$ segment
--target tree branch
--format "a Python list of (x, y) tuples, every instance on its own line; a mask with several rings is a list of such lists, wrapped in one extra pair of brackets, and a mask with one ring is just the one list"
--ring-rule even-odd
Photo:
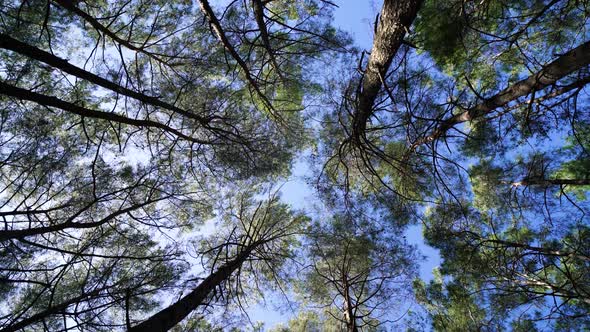
[(214, 145), (212, 141), (205, 141), (192, 136), (186, 135), (179, 130), (158, 122), (150, 120), (142, 120), (129, 118), (118, 114), (99, 111), (94, 110), (79, 106), (52, 96), (43, 95), (29, 90), (17, 87), (0, 81), (0, 94), (11, 96), (23, 100), (28, 100), (42, 105), (59, 108), (65, 111), (85, 117), (100, 119), (126, 124), (138, 127), (156, 128), (172, 134), (188, 141), (200, 144)]
[(497, 108), (505, 105), (516, 99), (554, 84), (559, 80), (570, 74), (587, 66), (590, 64), (590, 42), (587, 42), (562, 55), (538, 72), (524, 79), (505, 89), (472, 108), (468, 109), (445, 120), (429, 135), (418, 140), (411, 145), (410, 151), (414, 151), (418, 146), (435, 140), (445, 135), (447, 131), (454, 127), (455, 125), (485, 116)]

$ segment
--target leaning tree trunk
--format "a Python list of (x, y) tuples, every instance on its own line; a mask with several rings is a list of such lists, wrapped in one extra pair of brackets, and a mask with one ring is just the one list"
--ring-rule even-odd
[(416, 16), (422, 0), (385, 0), (380, 15), (373, 44), (365, 73), (362, 80), (362, 89), (358, 97), (358, 105), (353, 114), (352, 133), (353, 142), (360, 145), (366, 129), (366, 124), (372, 114), (373, 105), (382, 87), (384, 78), (391, 64), (393, 59), (403, 42), (403, 39)]
[(168, 307), (155, 314), (141, 323), (129, 329), (129, 332), (152, 332), (167, 331), (183, 320), (194, 310), (205, 302), (207, 298), (215, 288), (219, 286), (231, 276), (233, 272), (241, 266), (257, 245), (253, 244), (242, 252), (234, 259), (222, 266), (216, 271), (203, 280), (193, 291)]

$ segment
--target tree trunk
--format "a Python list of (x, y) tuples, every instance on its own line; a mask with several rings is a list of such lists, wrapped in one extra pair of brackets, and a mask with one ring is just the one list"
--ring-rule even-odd
[(344, 287), (344, 316), (347, 328), (347, 332), (358, 332), (358, 328), (356, 324), (356, 319), (353, 312), (353, 308), (352, 301), (350, 297), (350, 292), (347, 278), (344, 275), (343, 279)]
[(129, 329), (129, 332), (152, 332), (167, 331), (187, 317), (191, 312), (204, 303), (213, 290), (227, 280), (235, 270), (239, 268), (258, 244), (253, 244), (245, 250), (240, 253), (235, 259), (227, 263), (206, 278), (190, 293), (168, 307), (155, 314), (141, 323)]
[(352, 135), (353, 142), (360, 145), (366, 129), (366, 124), (373, 112), (373, 105), (383, 84), (382, 82), (389, 68), (393, 59), (403, 42), (403, 39), (416, 16), (422, 0), (385, 0), (381, 11), (372, 49), (362, 81), (361, 85), (362, 89), (358, 97), (358, 108), (353, 114)]

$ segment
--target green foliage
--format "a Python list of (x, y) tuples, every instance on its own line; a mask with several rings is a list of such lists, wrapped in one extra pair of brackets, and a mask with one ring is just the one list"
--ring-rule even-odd
[[(573, 155), (575, 159), (564, 162), (559, 167), (551, 176), (551, 178), (585, 180), (590, 179), (590, 157), (588, 157), (588, 148), (590, 148), (590, 131), (587, 124), (583, 124), (578, 128), (574, 128), (575, 134), (567, 138), (567, 144), (564, 150)], [(567, 186), (564, 190), (568, 192), (572, 192), (580, 202), (586, 200), (587, 193), (590, 189), (590, 185), (579, 185), (577, 186)]]
[(515, 332), (535, 332), (539, 331), (536, 326), (534, 321), (530, 315), (523, 315), (523, 317), (521, 317), (517, 320), (513, 321), (511, 324), (511, 330)]
[(469, 135), (461, 147), (461, 149), (467, 156), (480, 157), (493, 156), (495, 151), (498, 149), (497, 143), (501, 140), (497, 134), (495, 129), (490, 121), (480, 120), (476, 120), (469, 123)]
[[(492, 328), (488, 324), (485, 311), (476, 303), (469, 290), (464, 288), (461, 284), (443, 282), (441, 275), (435, 272), (435, 279), (428, 284), (420, 280), (414, 280), (414, 289), (418, 302), (423, 304), (431, 315), (432, 324), (435, 331), (474, 331), (486, 328)], [(493, 322), (495, 326), (501, 322)]]
[(289, 320), (286, 325), (280, 324), (267, 331), (272, 332), (309, 332), (332, 331), (337, 331), (329, 328), (326, 324), (326, 322), (321, 320), (319, 315), (315, 312), (311, 311), (303, 311), (298, 313), (296, 317)]
[(380, 177), (391, 179), (392, 186), (402, 196), (406, 199), (413, 200), (419, 200), (423, 198), (426, 191), (427, 193), (428, 184), (425, 180), (427, 179), (424, 168), (420, 167), (420, 161), (413, 158), (410, 160), (403, 160), (409, 155), (404, 143), (400, 142), (389, 142), (385, 148), (384, 152), (394, 160), (399, 160), (402, 162), (383, 163), (380, 172)]
[(462, 52), (461, 38), (467, 32), (467, 22), (460, 17), (461, 5), (452, 1), (445, 2), (435, 1), (425, 1), (421, 10), (420, 15), (416, 22), (417, 29), (416, 38), (420, 40), (421, 44), (432, 56), (439, 64), (445, 65), (451, 63), (455, 63), (455, 60)]
[[(311, 259), (311, 265), (306, 271), (298, 286), (298, 291), (304, 302), (314, 307), (318, 306), (325, 308), (320, 317), (322, 331), (340, 331), (343, 327), (353, 325), (371, 331), (378, 331), (381, 318), (398, 301), (390, 295), (395, 292), (403, 293), (399, 286), (415, 273), (413, 269), (413, 251), (405, 246), (399, 235), (384, 229), (378, 230), (379, 224), (343, 213), (335, 215), (324, 222), (317, 222), (312, 225), (308, 237), (306, 254)], [(347, 307), (352, 311), (352, 317), (347, 311)]]
[[(496, 101), (515, 92), (503, 89), (552, 66), (564, 67), (563, 54), (588, 40), (589, 1), (424, 0), (414, 23), (391, 37), (402, 44), (396, 54), (384, 54), (392, 68), (382, 68), (374, 96), (366, 96), (375, 50), (363, 54), (332, 24), (333, 2), (320, 0), (262, 1), (262, 17), (256, 17), (253, 1), (212, 2), (208, 13), (205, 0), (57, 1), (0, 1), (0, 84), (0, 239), (0, 329), (45, 330), (123, 330), (132, 327), (198, 287), (209, 274), (219, 276), (200, 302), (191, 304), (191, 313), (174, 331), (263, 330), (263, 323), (243, 328), (241, 313), (260, 301), (297, 297), (300, 313), (275, 331), (339, 331), (357, 324), (364, 331), (395, 329), (393, 308), (407, 299), (420, 257), (405, 239), (406, 225), (421, 221), (426, 242), (440, 251), (442, 261), (431, 282), (413, 281), (415, 297), (429, 313), (412, 312), (408, 330), (424, 330), (427, 319), (439, 331), (537, 331), (542, 320), (557, 331), (589, 329), (590, 287), (588, 208), (590, 135), (586, 65), (560, 75), (558, 82), (495, 105)], [(318, 186), (318, 200), (303, 202), (320, 210), (311, 218), (261, 188), (276, 187), (290, 176), (294, 158), (308, 147), (315, 169), (308, 174)], [(365, 97), (373, 99), (367, 109), (359, 110)]]
[(501, 183), (501, 176), (503, 172), (500, 168), (493, 166), (490, 161), (483, 160), (478, 164), (471, 167), (470, 170), (471, 184), (474, 196), (473, 206), (483, 212), (487, 212), (498, 207), (502, 206), (503, 201), (501, 196), (499, 196), (496, 190), (497, 186)]

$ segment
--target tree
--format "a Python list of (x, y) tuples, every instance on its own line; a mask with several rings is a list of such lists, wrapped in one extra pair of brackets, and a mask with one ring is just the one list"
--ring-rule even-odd
[(248, 197), (243, 196), (238, 198), (239, 205), (229, 212), (230, 218), (227, 222), (228, 233), (225, 239), (217, 234), (212, 243), (207, 243), (206, 247), (211, 247), (202, 254), (211, 255), (207, 269), (213, 272), (205, 278), (193, 289), (179, 300), (148, 318), (140, 323), (129, 328), (130, 331), (167, 331), (181, 321), (200, 306), (212, 305), (211, 300), (222, 299), (228, 301), (237, 296), (248, 295), (243, 286), (243, 280), (249, 272), (255, 276), (270, 278), (276, 277), (281, 264), (292, 255), (292, 243), (296, 235), (300, 235), (308, 218), (302, 215), (294, 215), (284, 204), (280, 204), (276, 195), (271, 195), (268, 201), (256, 204)]
[[(554, 319), (558, 325), (563, 321), (578, 319), (578, 324), (587, 324), (584, 317), (588, 309), (588, 249), (586, 244), (587, 226), (574, 222), (555, 229), (534, 221), (532, 211), (527, 211), (527, 217), (516, 218), (507, 213), (503, 215), (497, 207), (487, 205), (489, 210), (483, 211), (468, 206), (463, 210), (447, 208), (431, 211), (425, 234), (432, 245), (440, 249), (444, 260), (441, 270), (444, 276), (452, 277), (453, 283), (446, 286), (450, 296), (439, 307), (460, 306), (471, 297), (475, 303), (481, 303), (483, 307), (478, 308), (481, 326), (488, 325), (494, 322), (503, 322), (505, 328), (513, 319), (517, 324), (521, 317), (509, 313), (520, 310), (534, 314), (529, 320)], [(443, 282), (441, 277), (437, 285), (430, 284), (427, 292), (424, 285), (418, 286), (424, 294), (436, 291), (432, 296), (440, 297)], [(440, 315), (434, 308), (436, 322)], [(430, 297), (423, 302), (432, 303)], [(469, 290), (466, 295), (461, 287)], [(446, 329), (440, 322), (439, 329)]]
[(428, 284), (420, 280), (416, 280), (414, 285), (417, 300), (423, 304), (429, 312), (433, 329), (437, 331), (463, 331), (480, 330), (484, 331), (501, 330), (502, 328), (501, 322), (504, 317), (493, 316), (489, 319), (486, 315), (486, 311), (481, 307), (481, 303), (477, 302), (472, 294), (473, 289), (466, 289), (462, 284), (456, 283), (444, 283), (440, 274), (435, 272), (435, 279)]
[[(74, 329), (88, 325), (99, 325), (105, 329), (125, 326), (125, 318), (143, 312), (151, 310), (155, 305), (153, 294), (169, 287), (185, 267), (176, 259), (178, 253), (175, 248), (159, 248), (149, 235), (138, 233), (132, 229), (118, 231), (105, 229), (102, 233), (94, 232), (78, 238), (79, 244), (59, 243), (49, 246), (23, 240), (23, 244), (14, 243), (4, 246), (2, 277), (3, 282), (13, 287), (3, 290), (3, 303), (12, 303), (4, 308), (11, 308), (9, 314), (2, 317), (2, 331), (16, 331), (24, 329), (54, 330), (59, 329)], [(21, 252), (21, 257), (12, 257), (11, 252)], [(44, 253), (44, 258), (38, 254)]]
[[(588, 120), (581, 110), (588, 101), (586, 91), (590, 56), (585, 28), (588, 21), (587, 1), (485, 1), (480, 3), (460, 1), (386, 2), (375, 22), (375, 37), (369, 58), (359, 57), (359, 74), (335, 86), (332, 98), (339, 98), (323, 120), (329, 123), (321, 137), (324, 144), (318, 152), (324, 157), (324, 182), (363, 195), (385, 196), (391, 193), (405, 203), (426, 208), (427, 216), (414, 209), (414, 218), (425, 221), (425, 236), (443, 255), (442, 280), (453, 279), (452, 288), (424, 301), (429, 307), (438, 307), (431, 302), (452, 303), (464, 309), (472, 306), (467, 294), (453, 289), (462, 287), (481, 293), (483, 306), (473, 299), (474, 306), (486, 308), (491, 302), (503, 303), (497, 313), (504, 317), (506, 313), (529, 302), (510, 293), (536, 294), (537, 298), (558, 297), (556, 304), (549, 303), (536, 319), (546, 317), (560, 325), (561, 320), (583, 320), (587, 312), (583, 298), (587, 283), (584, 261), (571, 258), (586, 249), (570, 243), (587, 227), (587, 150), (586, 129)], [(436, 328), (449, 329), (440, 325), (437, 314), (432, 317)], [(407, 27), (404, 33), (393, 34), (394, 28)], [(482, 310), (485, 322), (494, 316)], [(525, 232), (527, 239), (512, 238)], [(479, 255), (486, 246), (485, 260)], [(566, 253), (557, 259), (556, 252)]]
[(404, 283), (412, 279), (415, 272), (413, 268), (416, 257), (399, 232), (386, 230), (384, 226), (361, 215), (353, 215), (349, 213), (335, 214), (329, 221), (318, 220), (311, 229), (307, 245), (310, 266), (306, 268), (301, 288), (302, 297), (312, 305), (322, 310), (327, 322), (331, 322), (335, 330), (358, 331), (364, 330), (377, 331), (382, 326), (395, 320), (397, 315), (403, 315), (403, 310), (400, 306), (403, 298)]
[[(26, 328), (50, 330), (96, 329), (101, 331), (130, 327), (158, 307), (158, 297), (168, 296), (187, 283), (183, 279), (191, 265), (184, 248), (187, 234), (215, 215), (212, 205), (220, 199), (216, 192), (226, 190), (233, 181), (249, 187), (288, 173), (291, 157), (303, 145), (300, 110), (304, 108), (303, 95), (315, 88), (301, 67), (315, 63), (325, 49), (340, 47), (338, 33), (327, 24), (328, 12), (319, 13), (321, 2), (289, 5), (287, 13), (265, 3), (255, 8), (231, 4), (227, 18), (216, 18), (216, 10), (203, 1), (203, 13), (195, 5), (181, 1), (168, 4), (160, 1), (126, 1), (92, 2), (60, 0), (46, 1), (2, 2), (0, 14), (0, 61), (4, 73), (0, 79), (1, 166), (2, 209), (1, 260), (2, 299), (1, 328), (8, 331)], [(266, 43), (262, 46), (248, 34), (255, 21)], [(265, 240), (250, 249), (257, 254), (272, 246)], [(266, 257), (264, 262), (270, 270), (278, 259)], [(220, 47), (217, 41), (221, 36), (233, 44)], [(272, 210), (279, 219), (284, 208)]]

